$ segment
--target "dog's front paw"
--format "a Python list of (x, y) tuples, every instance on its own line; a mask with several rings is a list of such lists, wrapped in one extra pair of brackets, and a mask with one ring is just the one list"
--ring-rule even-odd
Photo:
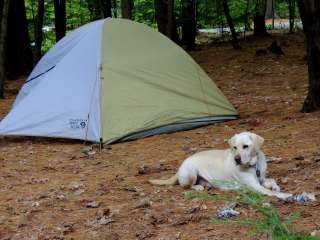
[(278, 194), (276, 195), (279, 199), (286, 200), (294, 195), (290, 194), (291, 193), (284, 193), (278, 192), (280, 193), (276, 193)]
[(280, 188), (277, 184), (275, 180), (271, 178), (268, 178), (267, 180), (266, 178), (263, 184), (263, 186), (273, 191), (280, 192), (281, 189)]
[(277, 184), (274, 184), (271, 188), (273, 191), (280, 192), (281, 189), (280, 188)]

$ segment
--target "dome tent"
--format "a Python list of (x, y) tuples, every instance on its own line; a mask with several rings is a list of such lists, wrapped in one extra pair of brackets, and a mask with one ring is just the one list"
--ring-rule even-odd
[(195, 61), (182, 49), (160, 33), (143, 24), (123, 19), (112, 19), (108, 18), (87, 24), (75, 30), (62, 39), (44, 55), (25, 82), (16, 99), (10, 112), (0, 123), (0, 135), (40, 136), (79, 139), (95, 142), (111, 143), (116, 141), (134, 139), (156, 134), (192, 128), (212, 123), (236, 118), (237, 114), (234, 108), (228, 101), (223, 94)]

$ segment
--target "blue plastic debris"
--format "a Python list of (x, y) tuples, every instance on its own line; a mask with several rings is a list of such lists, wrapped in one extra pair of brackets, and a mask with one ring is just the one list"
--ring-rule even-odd
[(286, 199), (287, 202), (298, 202), (303, 203), (301, 202), (315, 201), (316, 199), (314, 194), (313, 193), (303, 192), (302, 194), (294, 195), (291, 196)]
[(237, 206), (237, 203), (231, 203), (229, 204), (223, 208), (218, 211), (217, 216), (220, 219), (224, 218), (228, 218), (232, 217), (237, 216), (241, 213), (233, 209)]

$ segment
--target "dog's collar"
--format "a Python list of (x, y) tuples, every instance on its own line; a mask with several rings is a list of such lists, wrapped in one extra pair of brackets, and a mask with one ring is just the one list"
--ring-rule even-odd
[(250, 167), (255, 168), (257, 178), (258, 176), (258, 179), (261, 175), (261, 173), (257, 166), (257, 164), (250, 165), (249, 163), (249, 167), (252, 168)]
[[(254, 167), (256, 172), (256, 175), (259, 179), (261, 175), (261, 172), (259, 168), (258, 169), (257, 161), (255, 164), (251, 165), (249, 164), (250, 167)], [(258, 157), (258, 152), (255, 157), (259, 158)]]

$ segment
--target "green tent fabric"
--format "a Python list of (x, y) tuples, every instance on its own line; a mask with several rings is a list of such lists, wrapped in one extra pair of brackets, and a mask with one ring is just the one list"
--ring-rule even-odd
[[(0, 124), (0, 134), (41, 136), (71, 138), (110, 143), (117, 141), (134, 139), (156, 134), (192, 128), (212, 123), (236, 118), (237, 114), (234, 108), (215, 84), (201, 68), (185, 51), (163, 35), (146, 25), (123, 19), (105, 19), (85, 25), (68, 35), (56, 44), (41, 60), (29, 77), (19, 94), (12, 110)], [(31, 101), (37, 101), (47, 106), (54, 106), (47, 112), (44, 108), (32, 106)], [(62, 87), (66, 88), (55, 93), (55, 101), (50, 100), (53, 96), (47, 88)], [(17, 123), (20, 118), (28, 118), (27, 122), (14, 126), (13, 122)], [(28, 110), (34, 115), (30, 118)]]

